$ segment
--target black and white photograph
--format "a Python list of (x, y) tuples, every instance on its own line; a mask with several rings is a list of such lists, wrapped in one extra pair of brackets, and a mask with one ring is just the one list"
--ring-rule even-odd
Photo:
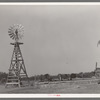
[(57, 3), (42, 3), (44, 4), (35, 3), (27, 4), (29, 3), (15, 4), (17, 3), (12, 4), (0, 4), (0, 94), (48, 94), (48, 96), (53, 96), (50, 94), (55, 94), (55, 96), (61, 96), (61, 94), (100, 94), (100, 3), (96, 4), (94, 3), (90, 4), (88, 3), (84, 4), (80, 3), (63, 3), (65, 4)]

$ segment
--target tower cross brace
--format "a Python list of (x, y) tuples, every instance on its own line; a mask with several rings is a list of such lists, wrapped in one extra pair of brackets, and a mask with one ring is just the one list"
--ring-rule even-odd
[[(8, 77), (7, 75), (6, 87), (9, 85), (12, 86), (16, 86), (21, 87), (19, 86), (29, 85), (29, 80), (26, 70), (24, 62), (20, 48), (19, 44), (20, 45), (24, 44), (16, 41), (15, 43), (11, 43), (11, 45), (14, 45), (14, 48), (11, 60), (11, 62), (9, 70)], [(27, 81), (27, 82), (24, 81), (28, 80)]]

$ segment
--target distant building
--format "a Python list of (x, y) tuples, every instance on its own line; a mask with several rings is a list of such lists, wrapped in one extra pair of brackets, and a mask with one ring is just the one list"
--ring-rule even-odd
[(95, 76), (96, 78), (100, 78), (100, 68), (98, 67), (97, 66), (97, 61), (96, 63), (96, 67), (94, 71), (95, 72)]
[(100, 78), (100, 68), (96, 68), (95, 71), (95, 76), (96, 78)]

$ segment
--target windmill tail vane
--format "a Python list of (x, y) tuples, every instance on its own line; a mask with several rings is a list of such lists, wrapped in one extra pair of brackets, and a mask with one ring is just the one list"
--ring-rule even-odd
[(97, 48), (100, 43), (100, 39), (97, 44)]

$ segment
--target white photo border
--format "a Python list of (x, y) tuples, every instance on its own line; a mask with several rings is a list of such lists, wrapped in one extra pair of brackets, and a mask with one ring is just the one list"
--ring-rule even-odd
[[(56, 93), (58, 94), (0, 94), (0, 98), (100, 98), (100, 94), (62, 94)], [(25, 6), (30, 5), (100, 5), (100, 2), (2, 2), (1, 4), (0, 2), (0, 6), (2, 5), (6, 6), (4, 5), (27, 5)]]

